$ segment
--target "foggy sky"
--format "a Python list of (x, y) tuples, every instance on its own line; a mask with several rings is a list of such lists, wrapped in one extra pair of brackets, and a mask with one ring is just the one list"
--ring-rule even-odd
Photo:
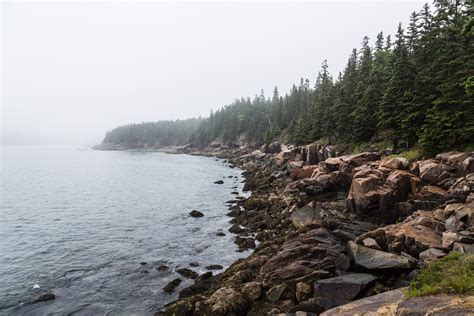
[(91, 145), (99, 143), (107, 130), (126, 123), (207, 116), (211, 109), (215, 110), (241, 96), (253, 96), (263, 89), (269, 96), (277, 85), (282, 95), (288, 91), (293, 83), (298, 83), (301, 77), (310, 79), (313, 86), (321, 62), (326, 58), (335, 77), (344, 67), (353, 47), (359, 48), (363, 35), (369, 36), (372, 44), (378, 32), (395, 33), (398, 22), (407, 23), (410, 13), (421, 8), (423, 1), (344, 2), (327, 2), (197, 3), (113, 1), (97, 2), (3, 2), (1, 20), (2, 144), (72, 144)]

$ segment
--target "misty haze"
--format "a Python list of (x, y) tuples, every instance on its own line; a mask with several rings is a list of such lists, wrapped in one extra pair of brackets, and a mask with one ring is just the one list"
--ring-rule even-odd
[(377, 314), (389, 309), (392, 314), (466, 315), (474, 313), (474, 23), (471, 0), (400, 1), (174, 1), (33, 1), (7, 0), (0, 4), (1, 28), (0, 315), (336, 315)]

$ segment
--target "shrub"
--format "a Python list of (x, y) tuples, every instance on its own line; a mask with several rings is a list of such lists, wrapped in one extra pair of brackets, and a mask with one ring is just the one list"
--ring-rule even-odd
[(467, 294), (474, 295), (474, 255), (470, 254), (462, 254), (454, 252), (443, 258), (429, 264), (421, 270), (420, 274), (410, 283), (410, 287), (404, 292), (407, 298), (445, 293)]

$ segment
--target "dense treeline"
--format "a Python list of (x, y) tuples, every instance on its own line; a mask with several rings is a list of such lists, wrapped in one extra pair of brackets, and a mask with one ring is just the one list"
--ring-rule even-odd
[(226, 143), (252, 142), (259, 144), (276, 140), (299, 144), (322, 140), (329, 143), (359, 143), (383, 139), (392, 141), (394, 147), (419, 145), (432, 152), (455, 147), (473, 141), (474, 137), (474, 14), (471, 1), (435, 0), (433, 11), (427, 3), (419, 12), (413, 12), (406, 30), (400, 24), (394, 39), (379, 32), (373, 46), (367, 37), (363, 37), (361, 49), (352, 51), (344, 71), (334, 78), (329, 73), (327, 61), (323, 62), (313, 87), (307, 79), (292, 87), (288, 93), (281, 97), (276, 87), (271, 98), (266, 98), (263, 93), (255, 98), (241, 98), (217, 111), (201, 122), (189, 141), (202, 147), (214, 141)]
[(108, 132), (104, 138), (103, 143), (110, 144), (127, 144), (142, 145), (146, 144), (151, 145), (165, 146), (176, 145), (183, 145), (188, 143), (191, 136), (197, 129), (198, 125), (204, 120), (201, 118), (193, 118), (185, 120), (166, 121), (150, 122), (138, 124), (131, 124), (118, 127)]

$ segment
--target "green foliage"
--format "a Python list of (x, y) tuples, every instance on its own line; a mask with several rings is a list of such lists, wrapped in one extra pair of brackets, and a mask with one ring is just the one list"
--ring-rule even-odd
[(401, 152), (400, 154), (394, 154), (389, 156), (389, 158), (393, 158), (400, 157), (407, 159), (410, 163), (411, 162), (421, 159), (423, 156), (423, 152), (419, 148), (415, 148), (413, 149)]
[[(433, 13), (427, 4), (418, 12), (412, 14), (406, 31), (400, 24), (393, 44), (389, 35), (385, 39), (382, 33), (378, 34), (374, 47), (370, 45), (368, 36), (363, 38), (361, 50), (354, 49), (343, 72), (335, 80), (330, 74), (328, 64), (325, 60), (312, 88), (308, 79), (301, 79), (299, 86), (293, 85), (289, 92), (282, 97), (276, 87), (271, 98), (266, 98), (263, 92), (253, 98), (241, 98), (210, 114), (209, 118), (186, 121), (147, 123), (124, 126), (110, 132), (103, 141), (112, 143), (129, 142), (156, 144), (182, 144), (190, 142), (197, 146), (206, 146), (215, 141), (236, 146), (243, 141), (256, 146), (278, 140), (300, 145), (324, 139), (333, 144), (338, 143), (355, 144), (354, 150), (369, 147), (368, 142), (380, 140), (383, 135), (393, 148), (409, 148), (419, 144), (423, 152), (430, 155), (441, 151), (459, 147), (474, 140), (474, 25), (472, 1), (457, 1), (435, 0)], [(407, 152), (409, 158), (417, 157), (415, 153)]]
[(110, 144), (123, 144), (146, 145), (158, 145), (162, 146), (177, 145), (182, 145), (187, 144), (195, 131), (203, 120), (202, 118), (194, 118), (194, 119), (170, 121), (151, 122), (138, 124), (131, 124), (118, 127), (108, 132), (104, 138), (103, 143)]
[(474, 295), (474, 255), (470, 254), (462, 254), (455, 252), (445, 257), (427, 265), (411, 283), (409, 288), (404, 292), (407, 298), (438, 294), (443, 293), (450, 293)]

